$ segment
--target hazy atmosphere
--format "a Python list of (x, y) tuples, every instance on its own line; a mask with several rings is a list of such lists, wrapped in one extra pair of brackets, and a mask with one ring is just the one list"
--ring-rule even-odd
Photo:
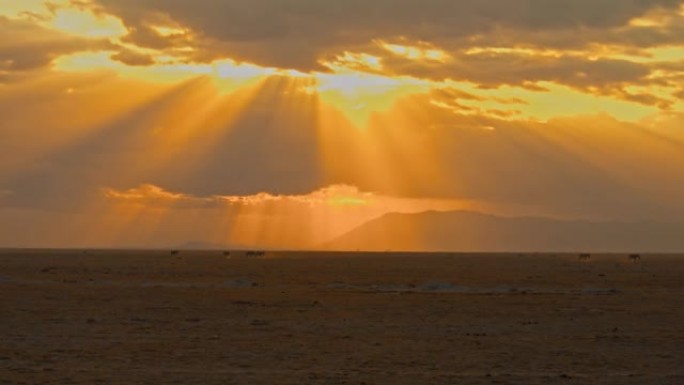
[(0, 384), (364, 385), (684, 385), (684, 32), (684, 0), (0, 0)]
[[(587, 246), (600, 250), (684, 250), (677, 231), (684, 220), (684, 15), (684, 0), (345, 0), (0, 0), (0, 247), (164, 247), (184, 245), (228, 247), (440, 250), (577, 249)], [(571, 243), (549, 230), (544, 243), (527, 242), (509, 229), (574, 229), (591, 222), (593, 230), (618, 229), (597, 241), (588, 233)], [(469, 243), (455, 242), (449, 234), (437, 234), (445, 225), (467, 230)], [(655, 242), (634, 241), (635, 234), (659, 234)]]

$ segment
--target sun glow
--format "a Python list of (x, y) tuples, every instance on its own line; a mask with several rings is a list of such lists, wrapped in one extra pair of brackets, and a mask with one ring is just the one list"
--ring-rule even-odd
[(319, 94), (322, 100), (340, 110), (358, 127), (364, 127), (372, 113), (389, 109), (399, 97), (417, 93), (424, 92), (429, 89), (429, 83), (411, 78), (392, 78), (383, 76), (359, 73), (352, 74), (316, 74), (316, 83), (312, 90)]

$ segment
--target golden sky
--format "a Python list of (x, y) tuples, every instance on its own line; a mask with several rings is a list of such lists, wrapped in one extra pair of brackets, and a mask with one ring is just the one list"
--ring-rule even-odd
[(684, 21), (684, 0), (192, 0), (0, 0), (0, 246), (57, 246), (168, 245), (191, 241), (276, 247), (312, 247), (389, 212), (417, 213), (429, 210), (472, 210), (495, 214), (619, 220), (684, 220)]

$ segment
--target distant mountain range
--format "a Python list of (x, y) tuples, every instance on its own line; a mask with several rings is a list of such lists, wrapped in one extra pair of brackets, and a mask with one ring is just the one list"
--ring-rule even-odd
[(325, 244), (323, 248), (331, 250), (398, 251), (454, 251), (477, 252), (671, 252), (684, 252), (684, 223), (574, 221), (535, 217), (503, 217), (467, 211), (449, 212), (428, 212), (417, 214), (388, 214), (367, 223)]

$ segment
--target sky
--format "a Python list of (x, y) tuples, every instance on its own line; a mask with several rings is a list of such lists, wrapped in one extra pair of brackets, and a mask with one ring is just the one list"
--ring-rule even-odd
[(466, 210), (498, 215), (622, 221), (684, 221), (684, 37), (684, 0), (111, 0), (0, 0), (0, 247), (156, 247), (198, 242), (244, 247), (313, 248), (385, 213)]

